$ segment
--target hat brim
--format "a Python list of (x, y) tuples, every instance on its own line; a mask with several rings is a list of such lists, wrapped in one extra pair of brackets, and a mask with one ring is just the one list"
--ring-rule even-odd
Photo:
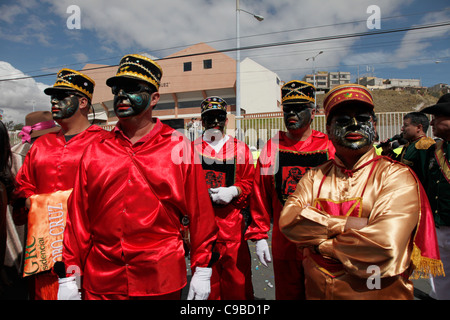
[(444, 103), (439, 103), (432, 106), (427, 107), (421, 110), (421, 112), (434, 115), (439, 114), (447, 116), (450, 116), (450, 102), (446, 102)]
[(157, 89), (154, 84), (139, 77), (137, 77), (130, 75), (121, 75), (119, 76), (114, 76), (110, 78), (109, 77), (106, 81), (107, 86), (112, 87), (116, 85), (120, 82), (125, 80), (130, 79), (147, 83), (150, 87), (157, 91), (158, 91), (158, 87)]
[(225, 114), (227, 114), (227, 111), (226, 111), (222, 109), (216, 108), (212, 108), (201, 112), (201, 115), (203, 115), (209, 112), (213, 111), (217, 111), (221, 112)]
[(353, 99), (355, 100), (346, 100), (338, 103), (334, 105), (331, 109), (332, 110), (328, 110), (326, 117), (327, 119), (331, 119), (335, 114), (341, 112), (342, 109), (355, 104), (361, 106), (359, 107), (367, 108), (368, 111), (375, 112), (374, 106), (375, 105), (371, 103), (363, 100), (359, 100)]
[(314, 106), (314, 101), (302, 100), (293, 100), (289, 101), (290, 100), (283, 102), (282, 105), (302, 105), (309, 104), (307, 105), (313, 104)]
[(69, 91), (78, 92), (84, 95), (83, 93), (71, 87), (68, 87), (61, 86), (57, 87), (51, 87), (44, 89), (44, 93), (49, 96), (54, 94), (57, 93), (64, 91)]

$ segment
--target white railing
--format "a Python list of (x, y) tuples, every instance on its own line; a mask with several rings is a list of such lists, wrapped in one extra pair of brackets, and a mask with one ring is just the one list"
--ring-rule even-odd
[[(264, 117), (246, 117), (241, 120), (241, 127), (244, 131), (245, 142), (250, 146), (256, 146), (258, 139), (260, 139), (265, 142), (276, 134), (280, 130), (286, 130), (282, 116), (264, 118)], [(403, 117), (409, 112), (389, 112), (385, 113), (375, 113), (378, 119), (377, 126), (377, 131), (379, 135), (379, 141), (382, 141), (400, 133), (403, 122)], [(321, 132), (326, 133), (326, 120), (324, 115), (316, 115), (312, 123), (311, 127), (316, 130)], [(431, 137), (432, 137), (431, 127), (426, 134)]]

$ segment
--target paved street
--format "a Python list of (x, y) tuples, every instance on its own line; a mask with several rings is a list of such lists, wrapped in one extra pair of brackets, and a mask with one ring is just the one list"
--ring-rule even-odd
[[(273, 272), (273, 264), (271, 263), (266, 267), (260, 263), (256, 255), (255, 242), (249, 241), (249, 246), (252, 262), (252, 277), (255, 299), (260, 300), (275, 300), (275, 284)], [(426, 279), (420, 279), (418, 280), (413, 280), (415, 288), (415, 300), (422, 300), (431, 299), (427, 296), (431, 289), (430, 282)], [(187, 259), (189, 280), (191, 275), (189, 261)], [(183, 299), (186, 299), (187, 295), (187, 291), (186, 287), (183, 291)], [(271, 236), (272, 230), (269, 233), (269, 246), (271, 249)]]

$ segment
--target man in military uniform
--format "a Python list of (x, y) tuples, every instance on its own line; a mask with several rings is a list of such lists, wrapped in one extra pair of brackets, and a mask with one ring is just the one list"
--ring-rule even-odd
[[(428, 107), (422, 110), (422, 112), (433, 115), (431, 122), (434, 136), (440, 139), (437, 143), (431, 146), (428, 150), (421, 152), (422, 160), (422, 167), (424, 179), (424, 184), (433, 213), (441, 258), (447, 275), (450, 275), (450, 168), (449, 162), (450, 148), (450, 94), (445, 94), (438, 100), (437, 104)], [(441, 300), (446, 300), (450, 299), (450, 278), (446, 277), (434, 277), (432, 281), (434, 289), (429, 296)]]
[[(406, 164), (412, 168), (415, 173), (419, 175), (420, 180), (424, 180), (421, 174), (419, 156), (419, 150), (426, 150), (435, 143), (434, 139), (426, 136), (429, 126), (429, 120), (425, 113), (419, 112), (410, 112), (403, 117), (403, 125), (401, 131), (401, 137), (409, 142), (402, 148), (402, 152), (398, 155), (392, 152), (392, 149), (389, 150), (391, 158), (392, 158)], [(387, 149), (383, 148), (384, 152)]]

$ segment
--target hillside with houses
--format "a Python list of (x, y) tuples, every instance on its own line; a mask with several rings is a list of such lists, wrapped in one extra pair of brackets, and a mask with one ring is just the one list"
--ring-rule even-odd
[[(425, 107), (436, 103), (441, 94), (440, 92), (431, 92), (427, 90), (417, 89), (409, 88), (411, 89), (399, 90), (376, 89), (372, 90), (375, 106), (375, 110), (377, 113), (384, 112), (402, 112), (419, 111)], [(324, 94), (317, 94), (317, 103), (319, 107), (319, 111), (322, 110)]]

